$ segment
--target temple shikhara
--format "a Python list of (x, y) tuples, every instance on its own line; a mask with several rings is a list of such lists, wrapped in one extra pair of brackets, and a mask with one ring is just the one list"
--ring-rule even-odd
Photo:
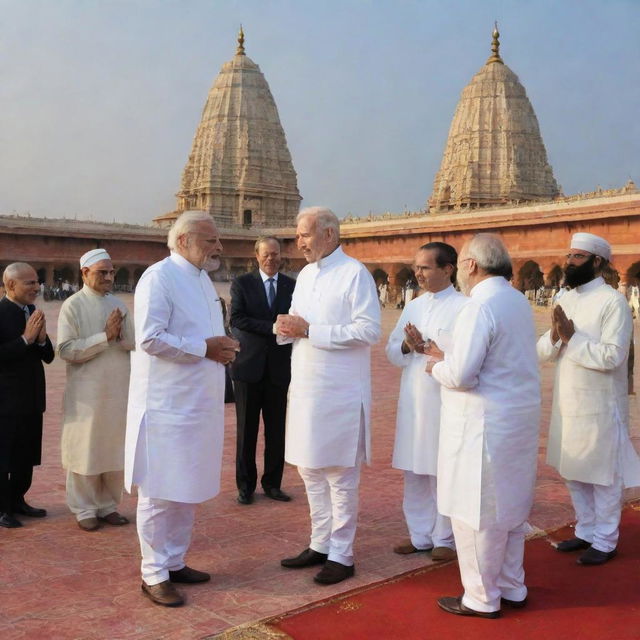
[[(419, 211), (344, 218), (341, 229), (344, 250), (364, 263), (378, 281), (387, 281), (392, 302), (411, 275), (411, 266), (416, 247), (431, 241), (445, 241), (459, 248), (472, 235), (485, 230), (500, 234), (513, 257), (514, 285), (522, 290), (540, 286), (557, 287), (571, 234), (582, 230), (607, 237), (613, 249), (612, 277), (619, 280), (620, 290), (640, 281), (640, 193), (631, 179), (617, 189), (594, 188), (592, 192), (563, 196), (549, 163), (536, 115), (522, 83), (502, 59), (497, 25), (493, 31), (489, 58), (463, 90), (453, 117), (443, 155), (430, 195), (430, 179), (425, 181), (425, 208)], [(259, 67), (246, 55), (242, 28), (234, 57), (223, 65), (210, 91), (183, 172), (175, 211), (157, 216), (149, 226), (0, 216), (0, 268), (20, 259), (31, 263), (46, 284), (78, 278), (77, 258), (86, 251), (99, 246), (108, 249), (118, 270), (116, 282), (132, 288), (145, 267), (167, 255), (166, 230), (183, 210), (208, 210), (221, 230), (225, 250), (222, 269), (213, 277), (226, 279), (253, 268), (253, 244), (257, 236), (266, 232), (283, 238), (284, 269), (295, 273), (306, 263), (295, 247), (295, 218), (301, 203), (296, 174), (273, 96)]]

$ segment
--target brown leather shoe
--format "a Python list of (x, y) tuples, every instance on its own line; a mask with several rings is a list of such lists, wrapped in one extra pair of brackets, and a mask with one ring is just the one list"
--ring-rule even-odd
[(423, 549), (419, 549), (414, 546), (410, 540), (406, 540), (401, 543), (397, 545), (393, 548), (393, 551), (398, 554), (405, 555), (414, 553), (427, 552), (431, 551), (432, 547), (427, 548)]
[(458, 597), (446, 597), (440, 598), (437, 602), (438, 606), (445, 611), (453, 614), (465, 616), (471, 616), (494, 619), (500, 617), (500, 610), (489, 612), (485, 612), (477, 611), (465, 606), (462, 602), (462, 596)]
[(314, 582), (321, 584), (335, 584), (353, 576), (355, 572), (354, 565), (349, 566), (333, 561), (327, 560), (324, 566), (318, 574), (314, 578)]
[(120, 514), (116, 511), (115, 511), (103, 517), (98, 517), (98, 520), (106, 523), (113, 526), (120, 526), (128, 524), (129, 520), (125, 517)]
[(141, 585), (141, 588), (144, 594), (153, 602), (162, 606), (173, 607), (181, 606), (185, 603), (184, 599), (169, 580), (167, 580), (155, 585), (148, 585), (143, 581)]
[(211, 577), (209, 573), (196, 570), (185, 565), (182, 569), (175, 571), (169, 571), (169, 578), (172, 583), (181, 583), (188, 584), (201, 583), (209, 581)]
[(92, 518), (88, 518), (77, 521), (78, 527), (85, 531), (94, 531), (100, 528), (100, 524), (97, 518), (93, 517)]
[(450, 561), (456, 559), (457, 555), (456, 551), (448, 547), (434, 547), (431, 553), (431, 557), (433, 561), (439, 562), (443, 562)]

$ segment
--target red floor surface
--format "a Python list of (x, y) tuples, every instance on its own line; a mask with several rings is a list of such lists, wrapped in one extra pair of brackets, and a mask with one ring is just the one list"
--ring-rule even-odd
[[(577, 553), (561, 554), (554, 549), (546, 537), (527, 542), (525, 559), (526, 581), (529, 589), (528, 606), (520, 610), (504, 608), (500, 619), (482, 619), (457, 616), (441, 611), (435, 603), (438, 598), (445, 595), (457, 596), (462, 592), (457, 564), (453, 562), (442, 568), (435, 567), (352, 595), (348, 595), (310, 610), (274, 621), (270, 624), (296, 640), (426, 640), (445, 638), (472, 640), (527, 640), (531, 639), (622, 640), (640, 638), (640, 510), (629, 508), (624, 512), (618, 556), (604, 566), (586, 567), (576, 564)], [(557, 540), (572, 536), (572, 529), (566, 528), (549, 536)]]

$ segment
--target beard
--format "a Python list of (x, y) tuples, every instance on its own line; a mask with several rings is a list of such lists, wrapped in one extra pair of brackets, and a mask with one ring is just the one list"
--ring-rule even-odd
[(456, 277), (456, 281), (461, 292), (464, 296), (469, 296), (470, 292), (470, 289), (468, 275), (463, 272), (464, 271), (459, 270)]
[(216, 271), (220, 268), (221, 262), (219, 257), (212, 257), (207, 259), (202, 267), (202, 269), (208, 272)]
[(587, 283), (596, 278), (594, 263), (596, 255), (593, 255), (581, 265), (567, 265), (564, 270), (564, 281), (567, 286), (572, 289)]

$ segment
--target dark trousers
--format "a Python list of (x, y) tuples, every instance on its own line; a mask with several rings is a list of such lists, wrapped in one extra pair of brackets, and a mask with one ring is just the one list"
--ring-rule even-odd
[(7, 473), (0, 473), (0, 512), (12, 514), (15, 507), (22, 503), (25, 495), (30, 488), (32, 483), (33, 469), (32, 465), (26, 465), (18, 470)]
[(262, 412), (265, 442), (264, 459), (264, 468), (261, 482), (263, 489), (280, 488), (284, 465), (285, 424), (288, 385), (276, 385), (267, 379), (256, 383), (248, 383), (235, 380), (234, 384), (237, 424), (236, 473), (236, 482), (239, 491), (250, 494), (254, 492), (257, 484), (256, 451), (260, 413)]

